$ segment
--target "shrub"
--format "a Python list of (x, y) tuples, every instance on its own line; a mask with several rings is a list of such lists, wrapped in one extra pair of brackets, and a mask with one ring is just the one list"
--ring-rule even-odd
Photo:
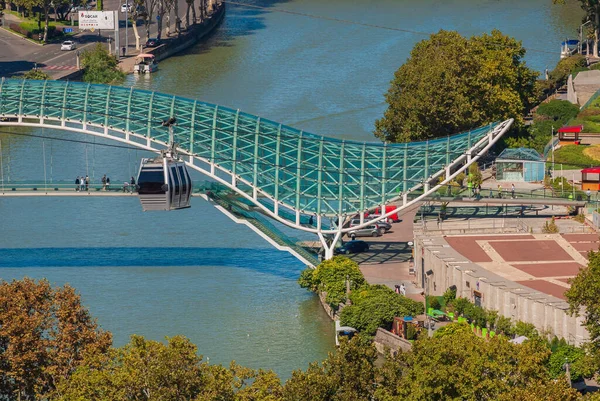
[(472, 184), (473, 188), (475, 188), (483, 182), (482, 174), (477, 163), (474, 163), (469, 166), (468, 171), (468, 179), (471, 184)]
[(448, 288), (443, 295), (444, 301), (445, 301), (445, 305), (450, 305), (452, 301), (454, 301), (456, 298), (456, 288), (453, 289), (449, 288)]
[(344, 308), (341, 313), (341, 323), (355, 328), (365, 335), (374, 335), (378, 327), (382, 327), (386, 329), (390, 329), (395, 316), (415, 316), (423, 313), (423, 304), (396, 293), (388, 287), (381, 285), (367, 285), (359, 290), (351, 292), (350, 299), (352, 304)]
[(577, 116), (579, 112), (579, 108), (568, 101), (558, 100), (553, 100), (549, 102), (540, 105), (536, 112), (537, 116), (544, 117), (544, 118), (559, 122), (563, 124)]
[(578, 381), (585, 377), (590, 377), (593, 373), (593, 369), (588, 369), (592, 364), (588, 363), (586, 355), (584, 350), (567, 344), (561, 344), (553, 351), (548, 362), (548, 367), (551, 377), (555, 379), (565, 375), (564, 364), (568, 362), (570, 365), (571, 380)]
[(586, 67), (586, 61), (584, 56), (578, 54), (560, 60), (555, 68), (549, 75), (550, 79), (556, 82), (558, 86), (561, 86), (567, 82), (568, 76), (572, 73), (577, 69), (581, 67)]
[(438, 311), (441, 307), (441, 305), (437, 297), (435, 296), (427, 296), (427, 304), (429, 308), (437, 309)]
[(558, 233), (559, 231), (558, 227), (556, 224), (554, 216), (553, 216), (550, 221), (546, 221), (542, 229), (542, 232), (545, 233)]
[(530, 339), (538, 338), (539, 334), (537, 330), (533, 324), (524, 322), (522, 321), (517, 321), (517, 322), (514, 327), (514, 334), (518, 336), (524, 336)]
[(325, 261), (318, 265), (316, 269), (312, 271), (304, 270), (298, 280), (300, 285), (313, 291), (324, 291), (327, 293), (326, 298), (326, 302), (332, 306), (335, 307), (346, 299), (346, 279), (350, 279), (350, 286), (351, 290), (362, 287), (365, 283), (365, 279), (356, 262), (342, 256), (335, 256), (334, 258)]

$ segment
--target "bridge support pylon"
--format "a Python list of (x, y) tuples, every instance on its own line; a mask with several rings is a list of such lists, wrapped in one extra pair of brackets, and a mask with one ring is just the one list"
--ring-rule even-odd
[(324, 251), (324, 260), (328, 260), (333, 258), (334, 254), (334, 250), (338, 241), (341, 237), (342, 231), (337, 231), (333, 237), (325, 237), (321, 232), (317, 233)]

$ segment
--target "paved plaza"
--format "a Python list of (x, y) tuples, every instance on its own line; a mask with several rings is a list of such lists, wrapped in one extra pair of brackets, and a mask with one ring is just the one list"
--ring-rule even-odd
[(591, 250), (598, 250), (600, 243), (598, 234), (548, 234), (514, 235), (485, 235), (449, 236), (445, 238), (448, 244), (466, 258), (482, 267), (503, 277), (545, 294), (551, 295), (564, 300), (564, 293), (569, 287), (568, 280), (578, 274), (579, 269), (587, 264), (587, 253)]

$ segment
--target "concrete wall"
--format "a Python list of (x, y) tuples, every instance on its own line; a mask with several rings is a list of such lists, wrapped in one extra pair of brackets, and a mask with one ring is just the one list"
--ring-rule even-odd
[(382, 328), (378, 328), (374, 340), (374, 344), (376, 348), (379, 353), (385, 355), (386, 347), (392, 355), (398, 352), (409, 352), (412, 348), (412, 344), (408, 341)]
[[(540, 332), (547, 332), (560, 338), (564, 338), (570, 344), (580, 345), (588, 339), (588, 333), (582, 325), (582, 320), (568, 315), (568, 304), (563, 300), (534, 290), (506, 279), (469, 261), (448, 245), (443, 237), (430, 237), (415, 232), (415, 259), (416, 281), (432, 295), (442, 295), (448, 287), (455, 285), (457, 289), (457, 297), (464, 297), (474, 302), (477, 295), (481, 297), (481, 306), (487, 309), (496, 310), (502, 315), (510, 318), (514, 321), (522, 321), (534, 324)], [(424, 273), (431, 269), (433, 273), (427, 281)]]

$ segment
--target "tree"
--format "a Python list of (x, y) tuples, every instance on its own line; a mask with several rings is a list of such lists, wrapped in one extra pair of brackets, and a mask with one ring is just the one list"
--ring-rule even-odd
[(128, 13), (128, 15), (132, 24), (132, 27), (136, 41), (136, 50), (140, 50), (141, 46), (140, 41), (140, 37), (139, 32), (137, 28), (137, 20), (143, 17), (145, 18), (146, 13), (144, 5), (144, 0), (134, 0), (132, 4), (132, 8)]
[(23, 79), (40, 80), (49, 80), (51, 79), (50, 75), (38, 68), (35, 68), (29, 71), (28, 71), (23, 74)]
[(570, 313), (577, 316), (584, 315), (584, 325), (589, 332), (591, 345), (596, 355), (600, 356), (600, 299), (597, 294), (600, 294), (600, 252), (590, 251), (588, 254), (588, 266), (580, 270), (579, 274), (574, 278), (570, 280), (571, 287), (564, 293), (570, 306)]
[(110, 83), (123, 78), (124, 74), (119, 68), (117, 58), (113, 55), (109, 54), (107, 50), (99, 43), (90, 50), (84, 50), (81, 54), (81, 64), (84, 71), (83, 79), (85, 82), (98, 83)]
[[(591, 20), (594, 32), (593, 55), (596, 59), (598, 56), (598, 44), (600, 25), (600, 0), (578, 0), (582, 8), (586, 14), (585, 20)], [(553, 0), (554, 4), (564, 4), (567, 2), (564, 0)]]
[(346, 301), (346, 280), (350, 280), (350, 290), (359, 288), (364, 285), (365, 279), (356, 262), (343, 256), (335, 256), (334, 258), (324, 261), (318, 265), (316, 269), (311, 269), (302, 273), (298, 283), (302, 286), (312, 291), (323, 291), (327, 293), (326, 298), (326, 302), (332, 306), (336, 306), (340, 303)]
[[(388, 401), (413, 400), (505, 400), (512, 399), (525, 400), (577, 400), (577, 391), (566, 387), (566, 381), (552, 382), (544, 365), (551, 353), (542, 341), (528, 341), (520, 345), (510, 344), (507, 339), (500, 336), (485, 340), (475, 336), (467, 325), (454, 323), (446, 327), (446, 334), (429, 338), (424, 336), (415, 341), (412, 352), (400, 354), (386, 362), (382, 370), (382, 378), (375, 399)], [(555, 394), (547, 398), (531, 398), (538, 394)], [(543, 383), (543, 390), (536, 388)]]
[(53, 288), (46, 280), (36, 281), (26, 278), (20, 281), (4, 282), (0, 283), (0, 378), (0, 392), (4, 399), (43, 399), (53, 391), (57, 382), (68, 379), (89, 352), (105, 352), (112, 342), (111, 334), (100, 330), (88, 311), (81, 304), (81, 299), (72, 287), (68, 286)]
[[(169, 15), (175, 1), (176, 0), (157, 0), (157, 19), (158, 17), (157, 26), (157, 38), (161, 39), (162, 35), (162, 25), (165, 14)], [(167, 29), (167, 37), (169, 33)]]
[(391, 289), (383, 285), (369, 285), (354, 291), (350, 294), (351, 305), (344, 307), (341, 313), (341, 321), (343, 325), (347, 325), (357, 329), (363, 334), (370, 336), (374, 335), (379, 327), (390, 329), (395, 316), (414, 316), (423, 313), (423, 304), (396, 293)]
[(365, 342), (359, 337), (355, 337), (349, 341), (343, 339), (341, 345), (336, 352), (330, 353), (322, 365), (311, 363), (306, 371), (294, 371), (291, 378), (287, 381), (284, 387), (284, 401), (345, 401), (349, 400), (364, 401), (371, 401), (374, 393), (377, 373), (375, 365), (377, 353), (373, 346)]
[(490, 34), (465, 38), (456, 32), (442, 30), (415, 45), (407, 62), (397, 70), (386, 96), (388, 107), (383, 117), (376, 122), (375, 135), (382, 140), (392, 142), (419, 140), (446, 136), (508, 118), (515, 118), (519, 124), (522, 120), (523, 112), (530, 107), (535, 98), (534, 89), (537, 73), (527, 67), (523, 59), (525, 51), (520, 42), (495, 30)]
[(150, 25), (153, 19), (153, 14), (160, 0), (142, 0), (144, 5), (145, 12), (141, 16), (143, 17), (146, 34), (146, 40), (150, 39)]

